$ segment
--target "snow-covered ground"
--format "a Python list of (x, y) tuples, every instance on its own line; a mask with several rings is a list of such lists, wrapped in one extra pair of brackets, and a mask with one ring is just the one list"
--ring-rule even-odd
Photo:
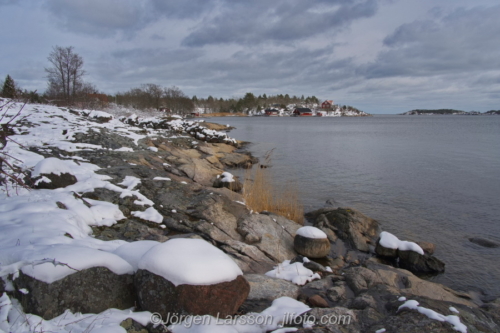
[[(130, 146), (115, 149), (119, 151), (136, 151), (139, 140), (165, 133), (165, 129), (139, 128), (127, 124), (106, 112), (72, 110), (45, 105), (26, 105), (20, 115), (28, 117), (18, 125), (2, 153), (8, 154), (9, 163), (34, 174), (47, 173), (70, 173), (76, 177), (77, 183), (64, 188), (30, 190), (8, 184), (2, 187), (0, 193), (0, 277), (4, 280), (7, 291), (12, 291), (14, 287), (11, 280), (16, 278), (20, 271), (47, 283), (59, 280), (79, 270), (94, 267), (106, 267), (116, 274), (132, 274), (140, 267), (152, 266), (168, 276), (177, 275), (168, 261), (154, 261), (154, 251), (163, 251), (165, 245), (154, 241), (142, 241), (128, 242), (121, 240), (105, 241), (93, 238), (91, 226), (111, 226), (125, 217), (116, 204), (82, 198), (80, 194), (102, 188), (120, 193), (121, 197), (136, 196), (135, 204), (145, 206), (145, 212), (131, 212), (143, 219), (158, 223), (161, 227), (162, 217), (155, 208), (153, 202), (135, 189), (141, 180), (128, 175), (121, 183), (113, 184), (110, 177), (96, 173), (100, 168), (74, 153), (85, 150), (107, 150), (101, 146), (76, 142), (75, 135), (93, 130), (105, 129), (131, 140)], [(44, 320), (37, 315), (25, 314), (19, 302), (4, 293), (0, 298), (0, 332), (126, 332), (119, 324), (126, 318), (131, 318), (144, 325), (150, 322), (152, 313), (112, 309), (99, 314), (84, 314), (67, 312), (51, 320)], [(280, 324), (280, 318), (290, 307), (297, 313), (308, 311), (308, 307), (292, 299), (283, 299), (264, 312), (274, 317), (272, 323), (266, 326), (256, 325), (250, 330), (234, 326), (232, 332), (263, 332), (267, 329), (276, 329)], [(236, 268), (223, 269), (227, 263), (223, 263), (212, 275), (201, 276), (194, 280), (202, 283), (228, 279), (224, 274), (238, 275), (242, 273)], [(197, 124), (178, 119), (170, 122), (171, 128), (176, 131), (196, 129)], [(0, 113), (1, 123), (5, 123), (12, 119), (23, 105), (14, 102), (9, 110)], [(58, 158), (45, 158), (40, 152), (50, 152), (55, 148), (66, 153)], [(189, 332), (202, 332), (209, 327), (198, 326)], [(135, 115), (126, 114), (129, 118), (138, 121), (147, 121)], [(108, 122), (93, 122), (93, 118), (109, 118)], [(203, 135), (226, 135), (207, 130)], [(155, 123), (163, 120), (153, 117), (146, 120)], [(180, 326), (173, 331), (184, 332), (186, 327)], [(157, 180), (172, 181), (168, 177)], [(204, 280), (209, 276), (211, 281)]]

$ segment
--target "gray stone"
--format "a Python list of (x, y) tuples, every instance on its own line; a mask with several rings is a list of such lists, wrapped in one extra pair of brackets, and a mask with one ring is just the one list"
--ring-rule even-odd
[(270, 258), (278, 263), (296, 256), (293, 245), (293, 241), (295, 233), (301, 226), (293, 221), (287, 219), (281, 216), (272, 214), (268, 215), (264, 214), (253, 214), (239, 219), (237, 223), (237, 231), (243, 238), (247, 242), (257, 247)]
[(131, 318), (127, 318), (120, 323), (120, 326), (124, 328), (127, 333), (149, 333), (147, 329), (139, 323), (137, 322)]
[(135, 291), (133, 283), (133, 276), (128, 274), (118, 275), (103, 267), (92, 267), (72, 274), (50, 284), (37, 280), (21, 272), (19, 277), (13, 281), (17, 290), (24, 288), (28, 290), (27, 295), (17, 291), (15, 296), (21, 303), (25, 312), (38, 315), (47, 320), (51, 319), (62, 314), (66, 309), (70, 309), (73, 313), (79, 312), (84, 313), (99, 313), (109, 308), (126, 309), (135, 306)]
[(300, 287), (286, 280), (274, 278), (259, 274), (248, 274), (244, 276), (250, 285), (250, 292), (246, 300), (240, 308), (240, 312), (246, 313), (247, 312), (260, 312), (270, 306), (273, 300), (284, 296), (296, 299), (299, 295)]
[(226, 166), (232, 168), (240, 167), (245, 168), (250, 168), (255, 162), (256, 164), (256, 159), (249, 154), (235, 153), (226, 153), (228, 154), (224, 154), (220, 159), (220, 162), (224, 164)]
[(399, 261), (399, 266), (412, 272), (418, 274), (430, 274), (443, 273), (445, 269), (445, 264), (440, 260), (433, 256), (426, 254), (422, 255), (414, 251), (398, 251)]
[(314, 225), (319, 228), (327, 227), (335, 231), (338, 237), (347, 242), (353, 248), (365, 252), (369, 252), (375, 245), (380, 232), (380, 228), (377, 221), (364, 215), (356, 210), (349, 208), (323, 208), (306, 214), (306, 217), (314, 220)]

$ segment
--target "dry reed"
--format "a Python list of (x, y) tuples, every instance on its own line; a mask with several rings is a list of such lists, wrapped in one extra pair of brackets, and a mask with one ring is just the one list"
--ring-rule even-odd
[[(295, 183), (290, 182), (285, 185), (281, 190), (274, 187), (270, 171), (267, 167), (267, 163), (263, 165), (259, 163), (254, 170), (248, 170), (245, 176), (244, 189), (243, 193), (246, 205), (253, 210), (258, 212), (265, 211), (272, 212), (285, 217), (302, 225), (304, 222), (304, 211), (303, 206), (300, 202), (298, 189)], [(266, 161), (269, 161), (271, 152), (267, 154)]]

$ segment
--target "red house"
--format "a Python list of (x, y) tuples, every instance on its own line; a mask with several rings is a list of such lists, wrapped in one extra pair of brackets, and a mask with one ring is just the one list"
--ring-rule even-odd
[(331, 109), (333, 105), (333, 100), (326, 100), (321, 104), (321, 108), (324, 109)]
[(295, 108), (294, 112), (293, 110), (293, 115), (296, 116), (313, 116), (313, 113), (311, 109), (309, 108)]
[(272, 108), (274, 109), (266, 109), (265, 111), (265, 115), (268, 116), (279, 116), (279, 110)]

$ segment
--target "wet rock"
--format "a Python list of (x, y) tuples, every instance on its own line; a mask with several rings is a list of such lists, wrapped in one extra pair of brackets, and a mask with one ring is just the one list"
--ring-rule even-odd
[(159, 312), (165, 319), (169, 313), (200, 315), (208, 315), (224, 317), (235, 314), (238, 309), (245, 300), (250, 290), (250, 286), (243, 276), (239, 275), (235, 280), (211, 285), (190, 285), (184, 284), (176, 286), (174, 284), (162, 277), (140, 268), (135, 275), (135, 284), (137, 291), (137, 300), (141, 309), (152, 312)]
[(249, 312), (260, 312), (272, 305), (272, 301), (282, 296), (290, 297), (296, 299), (299, 294), (300, 287), (286, 280), (273, 278), (259, 274), (248, 274), (244, 276), (250, 285), (250, 291), (248, 296), (240, 308), (240, 312), (246, 313)]
[(380, 228), (377, 221), (364, 215), (356, 210), (349, 208), (340, 208), (326, 207), (306, 214), (306, 218), (313, 220), (316, 227), (321, 228), (327, 227), (333, 230), (337, 235), (341, 239), (348, 243), (353, 248), (365, 252), (370, 252), (371, 248), (375, 247), (376, 241), (380, 233)]
[(126, 309), (135, 306), (135, 291), (133, 283), (133, 276), (128, 274), (118, 275), (103, 267), (94, 267), (71, 274), (62, 279), (49, 284), (35, 279), (21, 272), (19, 277), (14, 282), (17, 290), (24, 288), (28, 291), (27, 295), (16, 291), (16, 297), (22, 304), (25, 312), (38, 315), (48, 320), (60, 315), (68, 308), (74, 313), (78, 312), (85, 313), (99, 313), (109, 308)]
[(398, 251), (399, 261), (399, 266), (412, 272), (418, 274), (432, 274), (443, 273), (445, 270), (445, 264), (440, 260), (433, 256), (425, 254), (423, 255), (413, 251)]
[(312, 258), (321, 258), (326, 256), (330, 251), (330, 241), (326, 238), (310, 238), (302, 236), (297, 234), (294, 238), (294, 249), (300, 254), (307, 257)]
[(500, 243), (498, 243), (494, 241), (488, 239), (476, 237), (471, 237), (473, 238), (469, 238), (469, 241), (475, 244), (479, 245), (483, 247), (492, 248), (496, 248), (500, 247)]

